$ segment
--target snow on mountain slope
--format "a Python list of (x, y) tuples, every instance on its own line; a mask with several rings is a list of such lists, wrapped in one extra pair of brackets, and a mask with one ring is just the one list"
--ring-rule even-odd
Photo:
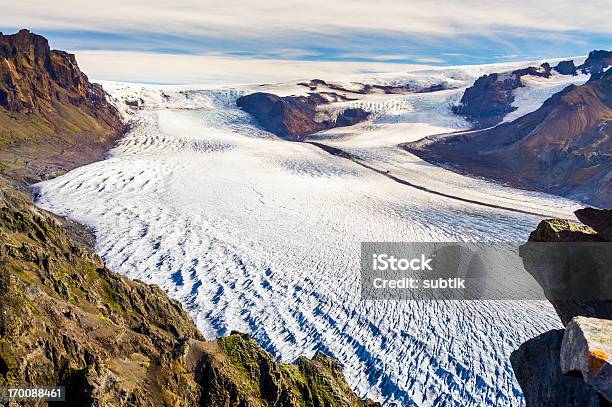
[[(358, 392), (391, 405), (508, 406), (524, 403), (510, 366), (509, 353), (525, 340), (560, 325), (549, 303), (535, 301), (363, 302), (359, 295), (359, 244), (363, 241), (523, 241), (541, 218), (457, 201), (402, 185), (346, 159), (333, 156), (312, 145), (281, 140), (259, 129), (249, 116), (235, 107), (235, 99), (252, 88), (208, 90), (104, 83), (105, 88), (133, 121), (133, 128), (106, 160), (79, 168), (63, 176), (38, 185), (38, 205), (94, 227), (98, 251), (113, 270), (158, 285), (183, 303), (207, 337), (222, 335), (234, 329), (252, 334), (264, 347), (286, 362), (321, 349), (342, 361), (348, 381)], [(429, 135), (467, 127), (465, 121), (451, 114), (448, 106), (459, 98), (461, 89), (427, 94), (365, 96), (356, 102), (375, 112), (373, 121), (349, 128), (336, 129), (318, 136), (323, 142), (346, 149), (371, 165), (384, 167), (396, 175), (435, 189), (510, 207), (534, 209), (549, 216), (569, 216), (576, 203), (542, 194), (519, 191), (466, 177), (426, 164), (395, 145)], [(126, 106), (142, 98), (138, 111)]]
[(567, 75), (561, 75), (553, 71), (552, 78), (544, 78), (532, 76), (524, 76), (522, 79), (526, 86), (514, 90), (515, 101), (512, 105), (518, 108), (515, 111), (511, 112), (504, 117), (504, 122), (512, 121), (529, 113), (538, 109), (544, 101), (553, 95), (571, 84), (580, 85), (584, 83), (589, 79), (590, 75), (581, 73), (575, 76)]

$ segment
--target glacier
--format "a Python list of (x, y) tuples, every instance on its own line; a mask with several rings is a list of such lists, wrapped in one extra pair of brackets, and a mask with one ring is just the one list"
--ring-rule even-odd
[[(443, 196), (398, 183), (388, 177), (342, 157), (333, 156), (312, 144), (286, 141), (266, 132), (234, 104), (238, 96), (260, 90), (278, 94), (299, 94), (308, 91), (294, 82), (281, 84), (207, 87), (201, 86), (164, 86), (103, 82), (104, 87), (131, 124), (131, 129), (105, 160), (76, 169), (64, 175), (36, 185), (36, 204), (89, 226), (96, 232), (96, 250), (112, 270), (159, 286), (182, 303), (206, 337), (211, 338), (236, 330), (248, 333), (283, 362), (321, 350), (342, 362), (347, 380), (357, 393), (388, 405), (441, 406), (512, 406), (525, 404), (510, 365), (509, 354), (525, 340), (561, 325), (551, 306), (546, 301), (362, 301), (359, 295), (360, 242), (367, 241), (523, 241), (543, 217), (571, 218), (579, 203), (554, 196), (519, 190), (480, 179), (466, 177), (429, 164), (397, 146), (401, 143), (468, 128), (468, 123), (451, 112), (450, 106), (459, 100), (464, 89), (482, 73), (499, 70), (500, 66), (434, 68), (365, 80), (429, 84), (442, 81), (457, 87), (436, 92), (388, 95), (362, 95), (356, 100), (327, 105), (326, 110), (358, 106), (373, 112), (371, 120), (352, 127), (332, 129), (308, 138), (348, 152), (362, 162), (405, 181), (453, 196), (499, 207), (485, 206)], [(555, 75), (547, 81), (537, 79), (518, 91), (516, 101), (522, 113), (536, 109), (553, 89), (586, 79)], [(140, 107), (132, 110), (125, 102), (137, 100)]]

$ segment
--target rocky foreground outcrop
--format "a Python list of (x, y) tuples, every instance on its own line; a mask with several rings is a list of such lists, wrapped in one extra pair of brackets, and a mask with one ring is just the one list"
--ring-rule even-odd
[[(531, 273), (541, 286), (557, 312), (566, 329), (549, 331), (522, 344), (511, 356), (511, 363), (524, 394), (527, 406), (549, 407), (556, 406), (606, 406), (612, 404), (612, 293), (609, 266), (602, 274), (597, 271), (600, 261), (609, 263), (612, 258), (612, 240), (609, 235), (612, 218), (612, 211), (587, 208), (576, 212), (577, 217), (587, 226), (581, 226), (565, 220), (551, 219), (542, 221), (530, 236), (529, 243), (520, 249), (527, 271)], [(565, 283), (585, 287), (584, 298), (558, 298), (566, 294), (556, 290), (560, 281)], [(527, 245), (543, 243), (553, 245), (548, 253), (549, 259), (535, 261)], [(577, 254), (593, 245), (597, 245), (601, 258), (564, 257), (568, 251)], [(556, 243), (567, 245), (556, 249)]]
[(564, 334), (560, 352), (560, 367), (563, 374), (579, 373), (587, 384), (609, 402), (612, 402), (612, 320), (581, 317), (576, 317), (568, 323)]
[(607, 70), (601, 78), (593, 79), (580, 86), (571, 85), (550, 98), (537, 110), (509, 123), (504, 123), (493, 128), (441, 138), (429, 138), (405, 145), (407, 149), (427, 161), (451, 166), (461, 172), (500, 181), (521, 188), (532, 189), (569, 197), (602, 207), (612, 206), (612, 103), (612, 70)]
[(73, 55), (50, 49), (46, 39), (23, 30), (14, 35), (0, 36), (0, 210), (0, 386), (65, 386), (67, 406), (346, 406), (377, 405), (359, 399), (346, 384), (340, 363), (319, 352), (311, 359), (301, 357), (293, 364), (278, 363), (249, 336), (237, 333), (214, 341), (206, 341), (178, 302), (169, 298), (159, 287), (128, 279), (108, 270), (103, 261), (86, 247), (92, 243), (80, 227), (35, 207), (29, 196), (14, 187), (60, 174), (72, 168), (99, 159), (121, 133), (122, 124), (117, 111), (107, 102), (102, 87), (91, 83), (79, 69)]
[(242, 109), (253, 116), (264, 129), (281, 137), (291, 140), (299, 140), (304, 136), (335, 127), (351, 126), (367, 119), (368, 113), (360, 108), (347, 108), (333, 116), (317, 108), (336, 100), (347, 100), (343, 96), (336, 94), (322, 94), (312, 93), (307, 96), (290, 96), (282, 97), (268, 93), (257, 92), (237, 98), (237, 105)]
[(345, 382), (340, 363), (319, 352), (311, 359), (301, 357), (293, 364), (279, 363), (247, 336), (238, 333), (213, 341), (206, 341), (178, 302), (171, 299), (158, 287), (127, 279), (108, 270), (101, 259), (71, 238), (58, 218), (35, 207), (29, 198), (0, 177), (0, 386), (64, 385), (69, 405), (90, 406), (146, 405), (259, 406), (338, 406), (377, 405), (371, 402), (359, 400)]
[(51, 50), (45, 38), (24, 30), (12, 35), (0, 35), (0, 173), (28, 184), (55, 176), (73, 168), (101, 159), (103, 155), (122, 134), (123, 124), (118, 112), (106, 99), (106, 94), (100, 85), (91, 83), (85, 74), (80, 71), (74, 55), (59, 50)]
[(567, 325), (576, 315), (606, 319), (612, 319), (612, 277), (608, 268), (612, 261), (612, 240), (606, 239), (605, 234), (599, 233), (599, 224), (586, 221), (585, 213), (599, 213), (603, 215), (610, 211), (587, 208), (576, 212), (578, 217), (588, 226), (577, 225), (567, 220), (552, 219), (541, 222), (529, 238), (529, 243), (519, 249), (525, 268), (536, 280), (543, 289), (544, 293), (555, 309), (564, 325)]

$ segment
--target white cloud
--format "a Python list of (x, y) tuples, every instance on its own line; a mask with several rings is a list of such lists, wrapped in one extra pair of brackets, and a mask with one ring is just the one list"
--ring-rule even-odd
[(118, 51), (71, 51), (76, 53), (77, 61), (82, 69), (93, 79), (161, 83), (239, 84), (254, 83), (273, 83), (294, 80), (307, 80), (315, 78), (334, 79), (342, 79), (365, 72), (400, 72), (425, 66), (389, 63), (363, 62), (296, 61), (217, 56), (181, 55)]
[(462, 33), (486, 34), (509, 29), (535, 29), (547, 31), (571, 31), (580, 30), (598, 33), (612, 33), (608, 0), (506, 1), (494, 0), (485, 2), (472, 0), (463, 1), (449, 0), (432, 1), (422, 0), (411, 1), (393, 0), (372, 1), (366, 0), (257, 0), (253, 1), (237, 0), (214, 1), (210, 0), (133, 0), (128, 3), (124, 0), (87, 1), (79, 0), (31, 1), (23, 0), (3, 4), (0, 24), (9, 27), (30, 27), (36, 29), (61, 29), (94, 30), (106, 32), (150, 32), (191, 36), (245, 37), (254, 38), (290, 31), (330, 34), (353, 30), (369, 30), (432, 35), (446, 35)]

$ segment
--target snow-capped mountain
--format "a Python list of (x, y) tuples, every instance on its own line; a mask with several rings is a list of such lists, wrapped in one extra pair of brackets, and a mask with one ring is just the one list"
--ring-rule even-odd
[[(111, 83), (102, 83), (119, 109), (132, 121), (132, 129), (107, 158), (38, 185), (38, 205), (91, 226), (96, 232), (97, 250), (113, 270), (158, 285), (184, 305), (205, 335), (212, 337), (237, 330), (249, 333), (265, 348), (286, 362), (321, 349), (340, 360), (350, 385), (359, 393), (390, 405), (432, 405), (513, 406), (524, 402), (509, 363), (509, 353), (528, 338), (560, 325), (550, 305), (544, 301), (394, 302), (361, 301), (359, 294), (359, 244), (364, 241), (523, 241), (542, 217), (572, 218), (578, 203), (546, 194), (523, 191), (460, 175), (429, 164), (397, 146), (429, 135), (469, 129), (469, 124), (450, 110), (479, 75), (505, 68), (498, 66), (441, 68), (382, 77), (360, 77), (353, 81), (391, 85), (410, 84), (424, 88), (445, 83), (444, 90), (395, 94), (367, 93), (323, 106), (325, 110), (361, 108), (371, 113), (369, 120), (358, 125), (327, 130), (308, 138), (349, 153), (363, 163), (428, 190), (413, 188), (308, 143), (289, 142), (261, 129), (254, 120), (235, 105), (237, 97), (259, 90), (279, 95), (306, 94), (311, 89), (296, 83), (214, 89)], [(553, 75), (527, 82), (513, 101), (522, 113), (534, 110), (561, 84), (585, 82), (584, 76)]]

